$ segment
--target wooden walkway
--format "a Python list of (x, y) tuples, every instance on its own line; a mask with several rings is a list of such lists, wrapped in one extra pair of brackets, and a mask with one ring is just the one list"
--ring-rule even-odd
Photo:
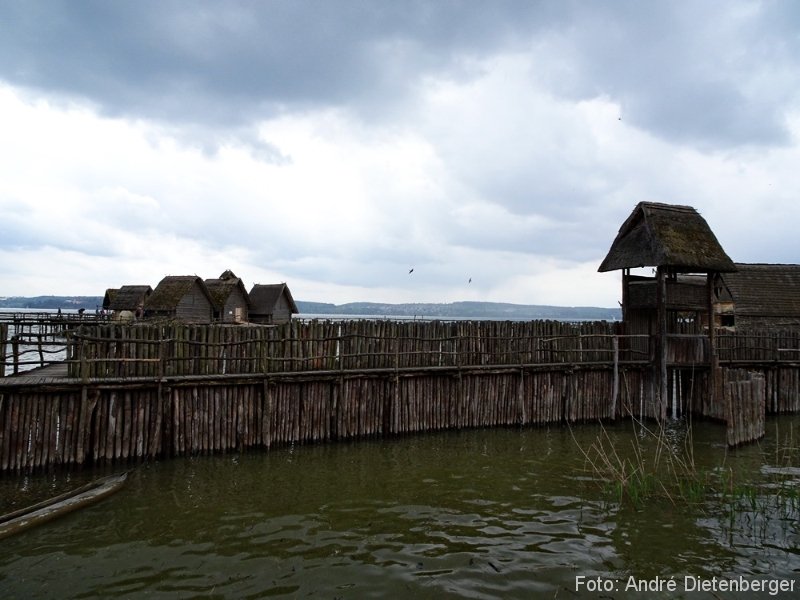
[(53, 383), (69, 379), (68, 374), (68, 367), (66, 362), (56, 363), (26, 371), (15, 376), (10, 376), (0, 377), (0, 388), (23, 385), (44, 385), (49, 383)]

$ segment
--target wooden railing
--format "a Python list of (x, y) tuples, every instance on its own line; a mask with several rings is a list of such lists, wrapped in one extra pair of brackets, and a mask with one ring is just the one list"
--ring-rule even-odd
[(83, 325), (91, 325), (108, 321), (108, 315), (98, 315), (94, 313), (79, 314), (75, 311), (61, 313), (45, 312), (0, 312), (0, 377), (7, 375), (15, 375), (36, 368), (64, 362), (68, 340), (65, 333)]
[[(280, 326), (192, 325), (140, 323), (136, 324), (76, 324), (73, 319), (71, 328), (12, 334), (8, 323), (0, 322), (0, 352), (5, 374), (16, 374), (34, 367), (67, 362), (69, 376), (82, 378), (149, 377), (313, 371), (356, 371), (360, 370), (555, 364), (584, 364), (615, 361), (640, 363), (653, 359), (653, 343), (648, 335), (618, 335), (619, 324), (605, 322), (571, 323), (548, 321), (513, 322), (483, 321), (442, 322), (401, 322), (376, 320), (294, 322)], [(749, 335), (720, 333), (717, 343), (721, 363), (800, 362), (800, 333)], [(669, 334), (667, 362), (672, 366), (709, 364), (709, 340), (703, 335)]]
[(800, 361), (800, 332), (794, 331), (786, 331), (770, 333), (743, 333), (723, 332), (718, 335), (717, 340), (718, 355), (721, 362), (740, 363), (748, 364), (762, 362), (795, 362)]
[(71, 328), (78, 325), (108, 322), (112, 317), (108, 314), (97, 314), (93, 312), (78, 313), (77, 311), (66, 311), (61, 313), (47, 312), (0, 312), (0, 324), (5, 324), (9, 326), (11, 333), (16, 334), (29, 332), (48, 333), (58, 333), (66, 328)]
[(578, 325), (552, 322), (454, 322), (320, 321), (276, 326), (225, 326), (153, 325), (84, 327), (70, 335), (68, 363), (71, 376), (83, 378), (262, 373), (312, 371), (354, 371), (370, 369), (394, 369), (561, 363), (611, 362), (616, 355), (613, 324), (595, 323)]
[(64, 338), (59, 342), (47, 334), (38, 334), (34, 333), (20, 334), (8, 338), (3, 336), (3, 324), (0, 324), (0, 357), (4, 358), (0, 366), (0, 377), (7, 375), (16, 375), (29, 370), (63, 362), (67, 352), (67, 342)]

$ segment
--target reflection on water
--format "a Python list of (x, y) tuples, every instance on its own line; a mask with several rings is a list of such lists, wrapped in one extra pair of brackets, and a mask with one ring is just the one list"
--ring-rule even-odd
[[(258, 598), (275, 596), (333, 598), (407, 597), (422, 598), (577, 598), (575, 576), (627, 579), (695, 575), (793, 578), (799, 568), (797, 510), (757, 508), (725, 514), (725, 505), (712, 500), (691, 506), (657, 498), (639, 509), (617, 503), (593, 480), (575, 443), (587, 448), (599, 436), (599, 427), (581, 426), (572, 430), (556, 428), (478, 430), (349, 443), (291, 447), (264, 452), (172, 460), (143, 465), (132, 473), (124, 490), (104, 502), (2, 542), (0, 587), (3, 597), (46, 598), (53, 597)], [(703, 469), (725, 469), (752, 483), (775, 482), (776, 470), (788, 470), (779, 485), (796, 485), (797, 450), (790, 444), (800, 420), (784, 418), (763, 443), (727, 453), (721, 426), (704, 423), (693, 426), (694, 461)], [(0, 497), (8, 507), (94, 475), (86, 472), (55, 475), (0, 478)], [(619, 448), (629, 448), (640, 432), (630, 422), (606, 429)], [(674, 427), (669, 442), (683, 448), (686, 429)], [(766, 503), (778, 497), (766, 489), (759, 497)], [(645, 593), (626, 593), (614, 597), (653, 597)], [(697, 592), (690, 597), (715, 597)]]

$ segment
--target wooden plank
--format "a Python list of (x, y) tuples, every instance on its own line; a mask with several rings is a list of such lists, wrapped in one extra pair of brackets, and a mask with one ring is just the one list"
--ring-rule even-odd
[(19, 434), (17, 441), (15, 464), (19, 470), (27, 466), (27, 449), (31, 432), (30, 422), (31, 422), (35, 404), (35, 397), (27, 393), (23, 398), (20, 415)]
[(37, 394), (31, 397), (32, 413), (28, 424), (30, 439), (30, 449), (26, 463), (26, 467), (41, 467), (43, 445), (42, 432), (42, 423), (44, 419), (44, 399), (42, 394)]
[(50, 465), (56, 463), (57, 443), (58, 436), (57, 432), (60, 414), (60, 395), (49, 395), (46, 399), (46, 415), (44, 435), (43, 437), (44, 443), (44, 450), (42, 460), (42, 465)]
[[(86, 447), (87, 453), (96, 462), (105, 457), (108, 405), (106, 402), (97, 402), (96, 398), (100, 394), (95, 390), (91, 390), (90, 398), (95, 398), (95, 402), (89, 415), (89, 420), (87, 424), (87, 434)], [(91, 413), (95, 413), (95, 417), (91, 418)], [(89, 399), (89, 405), (93, 404)]]
[(17, 393), (12, 396), (10, 425), (8, 439), (8, 448), (4, 465), (4, 470), (13, 470), (18, 468), (17, 460), (21, 434), (20, 422), (23, 418), (24, 412), (24, 398), (21, 393)]
[(153, 390), (140, 390), (129, 390), (126, 396), (130, 394), (131, 412), (131, 420), (130, 455), (139, 459), (145, 456), (148, 446), (148, 432), (150, 428), (149, 418), (150, 398), (153, 393)]
[(0, 393), (0, 470), (5, 471), (9, 469), (9, 460), (11, 441), (12, 405), (14, 397), (10, 394)]

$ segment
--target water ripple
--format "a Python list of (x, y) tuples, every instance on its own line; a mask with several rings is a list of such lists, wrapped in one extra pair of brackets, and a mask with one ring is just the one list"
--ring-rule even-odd
[[(131, 476), (126, 489), (104, 502), (4, 542), (0, 560), (0, 591), (8, 598), (262, 598), (266, 597), (369, 598), (397, 597), (494, 599), (575, 596), (575, 575), (610, 577), (732, 573), (792, 577), (800, 567), (800, 532), (789, 506), (754, 514), (741, 510), (731, 519), (720, 513), (718, 501), (691, 507), (660, 505), (640, 511), (608, 502), (591, 478), (587, 478), (570, 434), (551, 430), (493, 430), (337, 445), (300, 447), (226, 457), (194, 458), (145, 465)], [(731, 459), (753, 461), (755, 476), (795, 476), (794, 472), (765, 470), (743, 453)]]

